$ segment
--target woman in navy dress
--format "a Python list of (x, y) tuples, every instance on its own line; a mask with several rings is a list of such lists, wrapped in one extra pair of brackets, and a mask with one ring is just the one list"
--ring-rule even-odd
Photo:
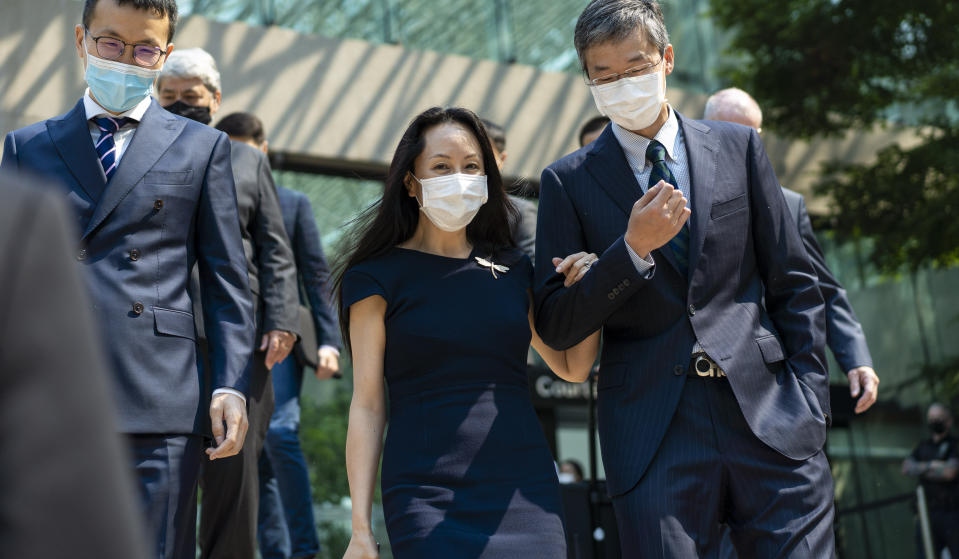
[[(584, 381), (598, 351), (598, 333), (563, 353), (544, 346), (532, 327), (531, 296), (532, 267), (528, 257), (512, 246), (509, 223), (511, 211), (484, 127), (469, 110), (433, 108), (414, 119), (394, 155), (382, 200), (367, 213), (337, 285), (341, 303), (341, 320), (353, 354), (354, 386), (347, 440), (347, 467), (353, 507), (353, 536), (345, 558), (377, 558), (370, 520), (376, 474), (382, 450), (382, 497), (390, 543), (396, 559), (432, 557), (554, 559), (567, 556), (556, 469), (530, 400), (526, 369), (527, 350), (531, 343), (557, 374), (572, 381)], [(597, 257), (585, 254), (573, 255), (568, 281), (578, 281)], [(389, 408), (389, 432), (382, 442)]]

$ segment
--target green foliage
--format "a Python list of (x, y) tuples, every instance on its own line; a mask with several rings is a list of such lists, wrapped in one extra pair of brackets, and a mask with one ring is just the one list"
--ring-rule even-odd
[(732, 82), (753, 94), (764, 110), (764, 126), (786, 136), (808, 138), (839, 134), (893, 121), (920, 127), (921, 144), (906, 150), (896, 144), (881, 151), (874, 163), (865, 165), (834, 161), (825, 166), (817, 192), (835, 198), (833, 220), (839, 241), (869, 238), (874, 241), (870, 259), (885, 274), (918, 269), (929, 264), (948, 267), (959, 260), (959, 228), (954, 219), (959, 204), (959, 73), (959, 4), (943, 0), (784, 0), (776, 2), (765, 0), (711, 0), (712, 12), (718, 23), (731, 31), (730, 56), (737, 63), (723, 72)]
[(342, 497), (350, 495), (345, 466), (345, 447), (350, 399), (350, 387), (345, 383), (338, 382), (331, 398), (322, 404), (318, 404), (307, 398), (301, 399), (301, 444), (309, 469), (314, 501), (318, 503), (326, 502), (339, 503)]
[(351, 537), (350, 532), (344, 528), (336, 524), (329, 522), (324, 522), (318, 526), (321, 542), (321, 550), (316, 559), (341, 559), (349, 544)]

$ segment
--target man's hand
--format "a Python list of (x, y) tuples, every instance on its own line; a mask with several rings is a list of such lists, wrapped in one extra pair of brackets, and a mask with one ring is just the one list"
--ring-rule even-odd
[(265, 360), (266, 368), (271, 369), (276, 364), (282, 361), (288, 356), (297, 338), (292, 333), (279, 330), (273, 330), (264, 334), (258, 351), (266, 351), (267, 353)]
[(670, 241), (681, 229), (692, 212), (686, 207), (687, 201), (681, 191), (661, 180), (647, 191), (633, 206), (624, 239), (641, 258), (647, 258), (650, 252), (661, 247)]
[(217, 447), (205, 449), (210, 460), (229, 457), (235, 455), (242, 449), (248, 428), (248, 422), (245, 404), (242, 399), (234, 394), (221, 393), (213, 396), (210, 407), (210, 414), (213, 434)]
[(852, 369), (847, 372), (847, 376), (850, 384), (850, 394), (854, 399), (862, 393), (855, 407), (855, 413), (862, 413), (869, 409), (877, 400), (878, 391), (878, 387), (880, 380), (874, 370), (870, 367), (863, 366)]
[(336, 351), (329, 347), (324, 346), (318, 349), (318, 365), (314, 374), (318, 380), (323, 380), (330, 379), (339, 373), (339, 357)]

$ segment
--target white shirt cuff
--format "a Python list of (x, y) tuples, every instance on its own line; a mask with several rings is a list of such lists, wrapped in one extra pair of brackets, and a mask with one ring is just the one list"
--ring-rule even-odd
[(329, 345), (323, 344), (325, 345), (321, 345), (318, 349), (320, 349), (318, 350), (327, 349), (331, 351), (338, 357), (340, 356), (340, 351), (336, 347)]
[(628, 243), (624, 243), (628, 252), (630, 258), (638, 273), (646, 279), (650, 278), (655, 265), (653, 257), (651, 253), (645, 259), (636, 253)]
[(214, 390), (212, 394), (215, 396), (218, 394), (232, 394), (239, 397), (244, 403), (246, 403), (246, 399), (245, 395), (238, 391), (234, 389), (223, 387), (225, 388), (219, 388)]

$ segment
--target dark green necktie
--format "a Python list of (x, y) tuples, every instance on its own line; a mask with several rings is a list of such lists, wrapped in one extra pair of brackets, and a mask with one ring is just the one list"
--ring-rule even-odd
[[(652, 164), (652, 169), (649, 177), (648, 188), (652, 187), (662, 180), (678, 189), (679, 187), (674, 176), (666, 164), (666, 148), (659, 142), (653, 139), (646, 149), (646, 157)], [(681, 229), (667, 244), (672, 251), (680, 271), (684, 277), (688, 275), (689, 257), (689, 228), (685, 223)]]

